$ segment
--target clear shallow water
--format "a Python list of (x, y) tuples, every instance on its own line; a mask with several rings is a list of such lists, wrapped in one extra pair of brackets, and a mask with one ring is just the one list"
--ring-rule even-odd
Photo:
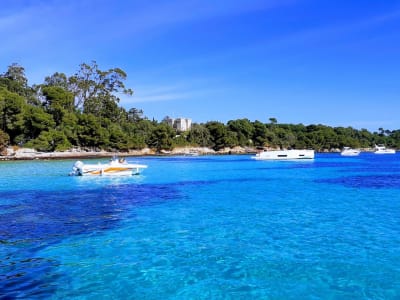
[(400, 299), (400, 154), (381, 156), (362, 153), (359, 157), (347, 158), (334, 154), (318, 154), (314, 162), (277, 162), (255, 161), (246, 156), (169, 157), (161, 158), (129, 158), (128, 161), (149, 164), (142, 176), (113, 178), (66, 177), (74, 161), (50, 161), (4, 162), (0, 163), (0, 298), (60, 299), (71, 298), (94, 299), (125, 298), (136, 299)]

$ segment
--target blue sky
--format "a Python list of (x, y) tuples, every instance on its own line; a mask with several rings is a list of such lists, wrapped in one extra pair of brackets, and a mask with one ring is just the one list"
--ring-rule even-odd
[(0, 11), (0, 73), (4, 72), (10, 64), (16, 62), (24, 67), (30, 84), (42, 83), (45, 77), (58, 71), (71, 75), (77, 71), (80, 63), (96, 60), (101, 69), (119, 67), (128, 73), (126, 85), (134, 90), (134, 96), (122, 98), (121, 105), (128, 109), (132, 107), (143, 109), (146, 117), (160, 120), (167, 115), (173, 117), (189, 117), (198, 123), (213, 120), (225, 122), (232, 119), (245, 118), (267, 122), (271, 116), (283, 123), (323, 124), (333, 126), (350, 126), (375, 131), (381, 127), (385, 129), (400, 129), (400, 1), (386, 1), (366, 0), (361, 1), (287, 0), (233, 0), (229, 1), (185, 0), (154, 1), (54, 0), (16, 0), (3, 2)]

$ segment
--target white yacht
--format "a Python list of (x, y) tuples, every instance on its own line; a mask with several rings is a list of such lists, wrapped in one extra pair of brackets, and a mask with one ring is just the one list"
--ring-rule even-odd
[(147, 168), (147, 165), (126, 163), (125, 159), (113, 157), (109, 163), (103, 164), (100, 163), (96, 164), (85, 164), (81, 161), (77, 161), (74, 165), (69, 175), (76, 176), (84, 176), (88, 175), (93, 176), (117, 176), (138, 175), (143, 169)]
[(358, 156), (360, 154), (360, 150), (358, 149), (353, 149), (349, 147), (344, 147), (342, 151), (341, 150), (341, 155), (344, 156)]
[(375, 149), (374, 153), (377, 154), (395, 154), (396, 152), (397, 151), (393, 149), (389, 149), (384, 146), (385, 145), (375, 145)]
[(291, 149), (293, 150), (265, 150), (256, 154), (256, 155), (252, 157), (253, 159), (260, 160), (288, 160), (309, 159), (314, 159), (315, 153), (314, 155), (314, 150), (295, 150)]

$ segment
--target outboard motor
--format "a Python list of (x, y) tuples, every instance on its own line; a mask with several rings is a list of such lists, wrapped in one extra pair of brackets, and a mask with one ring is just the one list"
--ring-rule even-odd
[(82, 175), (82, 168), (84, 164), (82, 163), (84, 162), (78, 161), (73, 165), (72, 171), (68, 174), (71, 176), (77, 176)]

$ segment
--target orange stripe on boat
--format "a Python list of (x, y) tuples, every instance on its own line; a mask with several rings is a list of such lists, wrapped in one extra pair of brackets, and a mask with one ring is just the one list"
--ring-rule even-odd
[(109, 167), (111, 168), (104, 169), (103, 172), (110, 173), (112, 173), (122, 171), (127, 171), (131, 170), (129, 168), (117, 167)]

